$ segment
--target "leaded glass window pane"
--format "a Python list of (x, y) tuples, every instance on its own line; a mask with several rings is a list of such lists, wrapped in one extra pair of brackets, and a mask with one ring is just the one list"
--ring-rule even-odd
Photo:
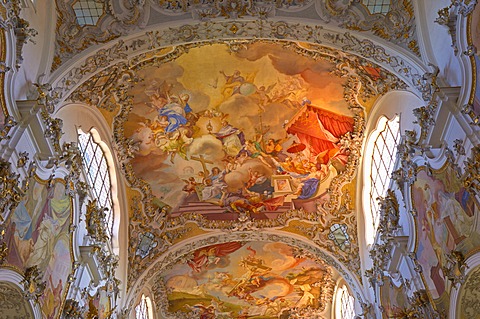
[(399, 115), (390, 121), (386, 121), (385, 125), (375, 141), (373, 151), (371, 169), (371, 176), (370, 203), (373, 225), (375, 230), (377, 229), (379, 220), (379, 207), (377, 198), (385, 196), (390, 184), (391, 176), (396, 160), (397, 147), (400, 138)]
[(79, 133), (78, 137), (79, 141), (79, 148), (82, 155), (87, 181), (100, 207), (107, 208), (106, 215), (106, 230), (110, 238), (112, 237), (113, 225), (113, 207), (110, 176), (107, 162), (103, 151), (99, 145), (93, 140), (93, 136), (89, 133)]
[(390, 5), (391, 1), (389, 0), (362, 0), (363, 4), (369, 9), (370, 13), (374, 14), (378, 13), (382, 14), (386, 14), (390, 9)]

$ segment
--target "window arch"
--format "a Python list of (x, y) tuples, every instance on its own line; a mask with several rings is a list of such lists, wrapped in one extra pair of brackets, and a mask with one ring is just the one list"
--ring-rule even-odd
[(338, 289), (335, 298), (335, 319), (355, 319), (355, 312), (354, 307), (355, 299), (350, 293), (345, 283), (341, 288)]
[(383, 115), (378, 122), (375, 130), (368, 139), (366, 149), (366, 161), (369, 161), (368, 174), (366, 174), (366, 183), (364, 193), (364, 202), (367, 203), (365, 211), (366, 211), (365, 218), (366, 234), (368, 234), (367, 243), (372, 243), (375, 237), (379, 222), (379, 207), (378, 198), (385, 196), (390, 185), (391, 179), (391, 174), (395, 166), (397, 151), (397, 147), (400, 140), (400, 116), (396, 115), (391, 121)]
[(106, 230), (111, 240), (112, 238), (113, 227), (114, 221), (114, 217), (112, 197), (111, 184), (109, 169), (105, 154), (99, 143), (95, 141), (91, 132), (85, 133), (79, 130), (78, 137), (78, 143), (80, 151), (82, 155), (82, 159), (88, 184), (97, 200), (99, 207), (106, 208), (105, 214)]
[(135, 308), (136, 319), (153, 319), (153, 314), (152, 303), (150, 297), (146, 296), (143, 293), (141, 299), (139, 303)]

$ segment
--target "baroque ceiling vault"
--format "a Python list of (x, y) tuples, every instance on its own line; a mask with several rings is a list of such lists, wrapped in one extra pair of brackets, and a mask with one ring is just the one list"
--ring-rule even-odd
[[(162, 312), (188, 313), (201, 296), (210, 295), (215, 287), (204, 282), (206, 277), (227, 276), (218, 280), (226, 293), (214, 296), (221, 302), (236, 298), (226, 311), (240, 317), (242, 305), (259, 303), (271, 293), (283, 296), (287, 305), (325, 315), (331, 310), (324, 305), (303, 303), (301, 290), (288, 276), (311, 276), (305, 269), (340, 274), (352, 285), (361, 279), (354, 190), (368, 112), (375, 99), (391, 90), (405, 88), (406, 84), (387, 70), (362, 58), (310, 43), (280, 40), (217, 40), (163, 47), (116, 62), (96, 73), (72, 92), (68, 98), (73, 102), (83, 102), (99, 108), (112, 127), (117, 155), (129, 188), (130, 203), (128, 288), (139, 289), (152, 277), (158, 310)], [(281, 271), (275, 272), (267, 247), (286, 240), (284, 259), (294, 262)], [(267, 275), (284, 279), (262, 281), (253, 286), (227, 280), (241, 276), (263, 277)], [(316, 297), (331, 303), (332, 290), (327, 288)], [(244, 267), (232, 269), (229, 257), (244, 261)], [(191, 300), (182, 307), (174, 299), (187, 294)], [(312, 277), (305, 285), (321, 285), (316, 281), (329, 279)], [(208, 236), (206, 240), (185, 244), (199, 235)], [(206, 291), (195, 293), (189, 292), (194, 285)], [(321, 253), (311, 244), (305, 246), (304, 240), (324, 249)], [(93, 57), (101, 63), (103, 54)], [(188, 274), (192, 279), (187, 283), (183, 282)], [(159, 301), (170, 301), (170, 306)], [(325, 262), (331, 266), (322, 269)], [(99, 64), (90, 60), (91, 66)]]
[[(424, 142), (437, 105), (432, 96), (440, 90), (437, 80), (440, 70), (422, 56), (412, 0), (392, 1), (387, 12), (372, 14), (362, 1), (348, 0), (202, 0), (140, 0), (104, 1), (95, 24), (80, 24), (75, 9), (78, 0), (56, 0), (56, 31), (49, 66), (51, 83), (38, 85), (39, 99), (47, 108), (41, 113), (53, 133), (49, 137), (60, 154), (61, 123), (49, 116), (69, 105), (80, 105), (86, 109), (94, 108), (111, 135), (112, 151), (126, 205), (121, 213), (127, 225), (125, 282), (127, 308), (134, 309), (140, 295), (148, 288), (154, 298), (155, 312), (166, 318), (193, 318), (194, 314), (215, 312), (215, 318), (332, 318), (335, 284), (345, 281), (361, 308), (368, 303), (362, 284), (367, 276), (371, 282), (384, 274), (377, 264), (367, 272), (361, 262), (362, 236), (359, 225), (363, 221), (359, 185), (363, 185), (361, 169), (367, 135), (367, 124), (377, 102), (393, 91), (411, 91), (426, 104), (415, 110), (420, 132), (408, 131), (399, 152), (401, 160), (408, 164), (417, 151), (412, 145)], [(86, 224), (99, 212), (92, 200), (86, 206), (81, 198), (80, 207), (87, 209)], [(394, 206), (398, 216), (399, 204), (392, 191), (382, 202)], [(396, 182), (416, 178), (416, 165), (414, 178), (410, 172), (397, 171)], [(480, 275), (477, 270), (468, 279), (465, 291), (470, 291)], [(371, 260), (385, 262), (385, 256), (372, 249)], [(378, 232), (384, 242), (387, 230), (381, 225)], [(435, 22), (448, 26), (448, 11), (443, 19)], [(474, 310), (474, 306), (465, 308), (465, 317)], [(71, 180), (63, 186), (68, 193)], [(5, 303), (0, 294), (5, 309), (14, 306)]]

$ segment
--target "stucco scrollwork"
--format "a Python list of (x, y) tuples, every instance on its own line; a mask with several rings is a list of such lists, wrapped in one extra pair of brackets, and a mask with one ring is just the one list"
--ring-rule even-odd
[(378, 198), (379, 202), (379, 208), (380, 218), (379, 225), (377, 230), (380, 235), (380, 239), (384, 242), (388, 242), (390, 236), (394, 236), (394, 235), (400, 228), (399, 222), (400, 218), (400, 211), (398, 201), (395, 194), (394, 190), (388, 189), (385, 197)]
[(220, 17), (234, 19), (249, 17), (257, 17), (261, 19), (265, 19), (275, 15), (275, 10), (282, 10), (286, 11), (293, 10), (298, 11), (312, 4), (313, 0), (306, 0), (290, 1), (286, 0), (278, 1), (267, 0), (262, 2), (249, 0), (215, 0), (197, 1), (185, 0), (181, 1), (161, 0), (150, 0), (149, 2), (153, 9), (167, 15), (181, 15), (186, 13), (190, 13), (193, 19), (204, 21)]
[(21, 9), (21, 1), (15, 0), (10, 0), (6, 1), (2, 1), (1, 5), (5, 6), (6, 12), (6, 19), (0, 21), (0, 29), (6, 30), (12, 28), (16, 37), (16, 68), (19, 69), (21, 64), (23, 61), (22, 53), (23, 47), (28, 41), (34, 43), (33, 39), (38, 33), (35, 29), (31, 28), (29, 22), (24, 19), (20, 17)]
[(0, 162), (0, 208), (0, 226), (3, 224), (6, 217), (10, 212), (14, 210), (22, 198), (23, 192), (18, 185), (19, 174), (12, 172), (10, 163), (2, 160)]
[(465, 272), (468, 268), (468, 266), (465, 262), (465, 258), (462, 252), (454, 250), (449, 253), (445, 255), (446, 259), (446, 264), (442, 268), (445, 275), (453, 284), (453, 285), (462, 284), (465, 282), (466, 278)]
[(27, 300), (24, 297), (19, 288), (14, 286), (10, 283), (0, 282), (0, 318), (32, 318), (33, 316), (32, 312)]
[(464, 114), (468, 115), (471, 118), (470, 125), (473, 125), (480, 126), (480, 115), (477, 115), (472, 104), (469, 103), (462, 106), (461, 113)]
[(480, 285), (480, 267), (478, 267), (470, 273), (465, 283), (462, 288), (460, 303), (459, 307), (461, 316), (459, 318), (468, 318), (476, 316), (480, 311), (480, 292), (478, 288)]
[(477, 197), (480, 192), (480, 146), (475, 146), (472, 150), (471, 154), (473, 155), (465, 161), (465, 170), (463, 183), (465, 188), (473, 195)]
[(84, 50), (93, 44), (104, 43), (112, 40), (131, 31), (145, 26), (148, 9), (143, 0), (137, 1), (126, 0), (120, 1), (105, 1), (103, 7), (103, 13), (96, 25), (80, 25), (77, 20), (74, 10), (73, 5), (76, 1), (71, 0), (67, 1), (56, 1), (57, 7), (57, 24), (54, 61), (52, 67), (53, 70), (57, 69), (63, 63), (76, 54)]
[(46, 282), (42, 280), (43, 276), (38, 269), (36, 265), (26, 269), (24, 275), (24, 279), (20, 282), (24, 287), (24, 294), (26, 298), (30, 300), (37, 301), (40, 296), (44, 293), (46, 286)]
[(326, 21), (334, 20), (341, 26), (351, 30), (367, 32), (370, 32), (377, 36), (397, 44), (411, 51), (418, 56), (420, 55), (416, 34), (415, 21), (413, 2), (409, 0), (397, 1), (391, 2), (388, 12), (384, 14), (371, 14), (367, 8), (360, 1), (342, 0), (325, 0), (317, 3), (317, 13)]
[(108, 241), (109, 237), (106, 230), (106, 214), (105, 212), (106, 208), (102, 208), (98, 206), (96, 199), (89, 201), (87, 205), (85, 218), (86, 226), (89, 236), (94, 240), (98, 242), (103, 242)]

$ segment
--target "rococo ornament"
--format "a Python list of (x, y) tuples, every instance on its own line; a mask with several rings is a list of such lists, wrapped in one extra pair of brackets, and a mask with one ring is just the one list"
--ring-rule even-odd
[(471, 153), (471, 157), (465, 161), (465, 168), (463, 182), (464, 186), (467, 190), (469, 192), (474, 196), (478, 196), (480, 192), (480, 146), (477, 146), (472, 149)]
[(1, 3), (5, 8), (7, 12), (7, 20), (0, 20), (0, 29), (6, 30), (12, 28), (16, 37), (16, 69), (18, 70), (23, 61), (22, 51), (24, 45), (29, 41), (35, 43), (32, 38), (39, 34), (35, 29), (29, 27), (29, 22), (22, 18), (20, 16), (22, 6), (21, 1), (15, 0), (6, 0)]
[(38, 270), (37, 266), (33, 266), (26, 269), (24, 274), (24, 278), (21, 282), (24, 287), (24, 294), (27, 299), (35, 301), (38, 301), (38, 298), (43, 295), (46, 287), (46, 282), (42, 281), (43, 276)]
[(0, 161), (0, 217), (6, 218), (7, 215), (14, 210), (22, 198), (23, 192), (19, 187), (18, 183), (19, 175), (11, 171), (11, 163), (1, 160)]

